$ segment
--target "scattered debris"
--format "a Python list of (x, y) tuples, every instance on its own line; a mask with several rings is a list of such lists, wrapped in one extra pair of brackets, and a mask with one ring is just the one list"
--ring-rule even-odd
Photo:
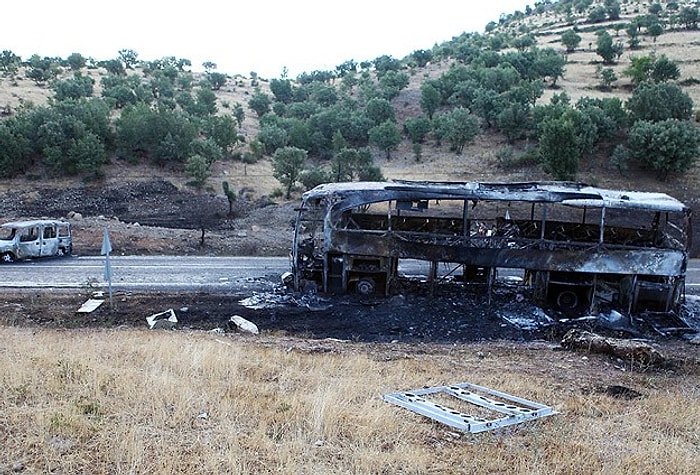
[(238, 315), (235, 315), (230, 318), (229, 325), (229, 329), (240, 331), (246, 333), (259, 334), (258, 326), (253, 323)]
[(606, 338), (591, 332), (578, 329), (572, 329), (563, 336), (561, 343), (562, 347), (569, 349), (579, 349), (592, 352), (612, 355), (626, 361), (637, 363), (644, 365), (652, 365), (661, 363), (665, 359), (661, 353), (649, 344), (644, 341), (615, 338)]
[(101, 299), (90, 298), (82, 304), (80, 308), (77, 311), (77, 313), (90, 313), (97, 309), (105, 300)]
[(272, 293), (259, 293), (255, 292), (250, 296), (239, 301), (240, 304), (250, 309), (256, 310), (272, 308), (289, 303), (291, 296)]
[(290, 272), (285, 272), (280, 276), (282, 284), (286, 286), (287, 287), (291, 287), (293, 284), (293, 274)]
[(606, 313), (600, 313), (598, 316), (598, 320), (601, 324), (607, 328), (615, 330), (628, 331), (633, 331), (629, 317), (630, 316), (626, 316), (615, 310), (611, 310), (610, 312)]
[(553, 324), (554, 320), (550, 317), (539, 307), (533, 307), (526, 312), (521, 309), (519, 309), (518, 313), (507, 311), (497, 313), (501, 319), (514, 326), (526, 331), (535, 331), (549, 326)]
[(170, 309), (163, 312), (157, 313), (150, 316), (146, 318), (148, 324), (150, 329), (173, 329), (178, 322), (175, 313), (173, 309)]
[[(456, 385), (425, 388), (407, 392), (382, 395), (383, 400), (400, 406), (412, 411), (461, 430), (476, 433), (512, 425), (557, 413), (551, 407), (484, 387), (468, 383), (461, 383)], [(449, 408), (431, 401), (423, 396), (435, 396), (446, 395), (471, 404), (482, 410), (487, 410), (499, 415), (504, 414), (505, 416), (492, 419), (468, 414)]]
[(287, 305), (295, 305), (300, 307), (304, 307), (312, 311), (321, 311), (329, 309), (332, 305), (328, 301), (313, 293), (304, 293), (297, 297), (290, 294), (283, 294), (271, 292), (265, 293), (255, 293), (251, 296), (239, 301), (240, 304), (250, 309), (256, 310), (272, 308)]

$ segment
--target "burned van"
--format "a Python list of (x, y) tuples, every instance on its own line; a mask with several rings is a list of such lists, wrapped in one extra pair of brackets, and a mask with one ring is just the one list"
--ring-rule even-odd
[(309, 283), (325, 292), (336, 293), (348, 292), (389, 294), (403, 261), (421, 261), (430, 266), (428, 281), (436, 281), (438, 265), (449, 268), (450, 278), (467, 283), (483, 283), (489, 292), (498, 272), (518, 273), (537, 303), (550, 305), (570, 314), (594, 311), (606, 305), (629, 314), (644, 311), (669, 312), (676, 309), (684, 294), (690, 232), (691, 212), (683, 203), (663, 193), (611, 190), (570, 182), (487, 183), (479, 182), (421, 182), (397, 181), (323, 184), (305, 193), (297, 215), (292, 254), (292, 268), (295, 288), (300, 289)]
[(71, 223), (61, 220), (28, 220), (26, 221), (17, 221), (5, 223), (0, 226), (0, 259), (5, 263), (10, 263), (19, 260), (32, 258), (71, 255), (72, 249)]

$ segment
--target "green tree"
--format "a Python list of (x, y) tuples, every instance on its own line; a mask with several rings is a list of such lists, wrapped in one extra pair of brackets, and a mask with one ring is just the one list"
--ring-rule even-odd
[(681, 10), (678, 16), (678, 20), (685, 28), (689, 30), (693, 30), (697, 29), (697, 25), (700, 20), (700, 11), (697, 7), (685, 6)]
[(118, 59), (111, 59), (100, 62), (100, 66), (104, 67), (106, 71), (110, 74), (118, 76), (126, 76), (126, 71), (122, 62)]
[(4, 75), (10, 74), (14, 74), (18, 69), (21, 63), (21, 58), (9, 50), (3, 50), (0, 54), (0, 71), (2, 71)]
[(190, 146), (199, 133), (199, 129), (185, 113), (176, 110), (162, 109), (154, 110), (144, 103), (125, 107), (120, 116), (115, 121), (117, 150), (119, 154), (130, 161), (135, 162), (140, 158), (147, 158), (156, 164), (163, 165), (169, 162), (184, 163), (190, 154)]
[(190, 112), (198, 116), (203, 117), (216, 114), (217, 110), (216, 102), (217, 98), (214, 92), (209, 87), (202, 87), (196, 90), (196, 109)]
[(429, 119), (432, 119), (433, 115), (437, 110), (441, 102), (441, 96), (439, 91), (433, 85), (428, 82), (423, 82), (420, 88), (421, 92), (420, 105), (422, 111), (427, 115)]
[(600, 70), (601, 82), (600, 88), (604, 90), (610, 90), (614, 82), (618, 80), (618, 78), (615, 72), (612, 68), (605, 68)]
[(440, 138), (450, 143), (450, 149), (458, 154), (461, 154), (465, 145), (473, 140), (480, 132), (479, 120), (466, 109), (459, 107), (449, 112), (441, 114), (436, 119), (436, 131)]
[(201, 132), (207, 137), (211, 139), (226, 153), (230, 153), (233, 147), (242, 139), (237, 132), (235, 119), (228, 115), (210, 115), (202, 120)]
[(415, 61), (418, 67), (424, 67), (433, 59), (433, 55), (431, 50), (418, 49), (420, 50), (414, 50), (411, 54), (412, 59)]
[(388, 100), (381, 98), (373, 98), (368, 101), (365, 108), (365, 113), (373, 125), (378, 125), (386, 121), (396, 122), (396, 120), (394, 108)]
[(328, 171), (320, 166), (312, 166), (311, 168), (305, 169), (300, 173), (299, 181), (303, 186), (305, 190), (309, 190), (321, 184), (331, 182), (332, 180)]
[(352, 181), (356, 173), (361, 161), (360, 152), (356, 149), (346, 147), (337, 151), (333, 157), (331, 164), (331, 180), (335, 182), (343, 182)]
[(229, 77), (226, 74), (214, 71), (207, 73), (207, 81), (212, 90), (217, 91), (221, 89), (226, 83)]
[(532, 34), (528, 34), (520, 36), (515, 38), (511, 41), (511, 45), (519, 51), (524, 51), (536, 45), (536, 37)]
[(409, 83), (409, 76), (404, 72), (398, 71), (389, 71), (379, 79), (379, 85), (381, 90), (381, 94), (385, 99), (390, 100), (398, 96), (401, 90), (405, 89)]
[(289, 138), (286, 130), (278, 125), (272, 124), (266, 124), (261, 127), (257, 136), (257, 140), (263, 144), (265, 153), (269, 155), (274, 153), (279, 149), (288, 145)]
[(204, 185), (205, 181), (211, 176), (210, 166), (206, 158), (196, 154), (189, 157), (186, 162), (185, 169), (186, 174), (192, 177), (192, 183), (195, 187), (200, 188)]
[(495, 125), (498, 116), (508, 104), (508, 100), (502, 95), (495, 91), (496, 90), (479, 88), (475, 93), (471, 111), (486, 121), (487, 127), (491, 127)]
[[(622, 101), (618, 98), (595, 98), (583, 97), (577, 101), (575, 109), (586, 116), (595, 127), (595, 138), (594, 143), (600, 140), (611, 140), (615, 139), (620, 131), (627, 125), (628, 119), (627, 114), (624, 109)], [(582, 125), (579, 130), (583, 131), (586, 127)]]
[(606, 64), (614, 64), (622, 53), (623, 47), (621, 42), (613, 43), (613, 38), (608, 32), (604, 31), (598, 34), (596, 53), (603, 58), (603, 62)]
[(25, 172), (33, 163), (29, 160), (31, 149), (29, 139), (23, 135), (20, 124), (13, 117), (11, 119), (0, 121), (0, 177), (5, 178), (13, 178)]
[(692, 114), (693, 102), (689, 95), (682, 90), (678, 85), (671, 83), (657, 83), (645, 82), (635, 89), (631, 97), (627, 102), (627, 106), (632, 122), (641, 120), (654, 121), (661, 121), (669, 119), (689, 120)]
[(236, 103), (233, 108), (233, 114), (236, 120), (239, 129), (241, 127), (243, 122), (245, 118), (245, 111), (243, 107), (240, 103)]
[(270, 109), (271, 103), (270, 97), (258, 88), (257, 87), (255, 91), (248, 102), (248, 107), (256, 113), (259, 118), (268, 113)]
[(373, 63), (378, 77), (380, 77), (390, 71), (399, 71), (402, 66), (401, 60), (396, 59), (389, 55), (383, 55), (374, 59)]
[(654, 3), (650, 5), (648, 10), (650, 14), (655, 15), (659, 15), (663, 11), (663, 7), (658, 3)]
[(25, 74), (29, 78), (33, 80), (38, 85), (42, 85), (54, 79), (61, 73), (61, 69), (56, 61), (51, 58), (46, 57), (42, 58), (37, 55), (33, 55), (29, 61), (29, 67)]
[(231, 216), (233, 215), (233, 206), (237, 199), (237, 196), (234, 190), (230, 185), (229, 182), (224, 180), (222, 183), (222, 190), (227, 199), (229, 206), (228, 215)]
[(630, 56), (630, 66), (626, 68), (623, 72), (624, 75), (630, 77), (633, 84), (637, 85), (649, 79), (651, 70), (652, 70), (654, 59), (652, 55), (645, 56)]
[(78, 99), (82, 97), (90, 97), (93, 93), (94, 80), (89, 76), (83, 76), (79, 71), (75, 71), (73, 78), (69, 78), (64, 80), (58, 80), (53, 82), (50, 87), (54, 90), (54, 98), (58, 101), (62, 101), (66, 99)]
[(132, 70), (135, 66), (138, 60), (138, 53), (131, 49), (122, 49), (118, 51), (118, 56), (125, 69)]
[(190, 145), (190, 152), (204, 158), (209, 166), (215, 162), (221, 160), (223, 157), (223, 150), (212, 138), (204, 138), (198, 137), (193, 140)]
[(664, 30), (663, 26), (659, 23), (658, 22), (650, 25), (647, 29), (647, 33), (651, 36), (653, 37), (653, 41), (656, 42), (658, 37), (662, 34), (663, 34)]
[(539, 151), (543, 166), (545, 172), (553, 175), (556, 180), (575, 180), (578, 172), (580, 156), (580, 151), (578, 145), (573, 121), (565, 118), (559, 118), (546, 120), (542, 125), (539, 132)]
[(568, 30), (562, 34), (561, 39), (562, 44), (565, 46), (567, 52), (573, 52), (578, 46), (582, 40), (581, 36), (576, 33), (573, 29)]
[(431, 121), (426, 116), (422, 115), (420, 116), (407, 118), (404, 124), (404, 131), (411, 141), (412, 143), (417, 144), (423, 143), (425, 139), (432, 127)]
[(508, 142), (512, 144), (516, 140), (524, 136), (529, 127), (529, 110), (525, 105), (517, 103), (511, 103), (500, 112), (496, 119), (496, 127), (505, 135)]
[(548, 48), (544, 49), (538, 50), (534, 66), (537, 75), (542, 78), (549, 78), (551, 81), (551, 86), (555, 88), (557, 79), (563, 76), (564, 72), (564, 67), (566, 63), (566, 59), (552, 48)]
[(293, 101), (294, 96), (292, 84), (290, 80), (286, 79), (272, 79), (269, 84), (271, 92), (277, 101), (287, 104)]
[(661, 55), (654, 63), (651, 73), (651, 80), (658, 82), (664, 82), (672, 80), (677, 80), (680, 76), (680, 70), (677, 63), (669, 59), (665, 55)]
[(598, 6), (591, 11), (588, 16), (587, 19), (589, 23), (599, 23), (605, 21), (607, 18), (607, 12), (604, 6)]
[(71, 53), (67, 58), (67, 62), (72, 71), (76, 71), (85, 67), (86, 63), (86, 59), (79, 53)]
[(604, 4), (607, 16), (610, 21), (620, 20), (620, 10), (621, 12), (620, 4), (618, 0), (604, 0)]
[(669, 119), (657, 122), (641, 120), (635, 123), (630, 130), (628, 141), (628, 147), (631, 157), (645, 164), (656, 171), (659, 179), (664, 180), (668, 177), (669, 173), (682, 173), (688, 171), (696, 161), (700, 151), (699, 146), (700, 136), (697, 129), (693, 123), (685, 120)]
[(381, 149), (385, 151), (386, 159), (389, 160), (391, 151), (396, 149), (401, 142), (401, 135), (395, 123), (391, 120), (387, 120), (369, 129), (369, 141)]
[(307, 151), (293, 147), (284, 147), (275, 151), (272, 162), (273, 170), (273, 175), (286, 189), (285, 198), (290, 200), (292, 189), (300, 177), (307, 155)]

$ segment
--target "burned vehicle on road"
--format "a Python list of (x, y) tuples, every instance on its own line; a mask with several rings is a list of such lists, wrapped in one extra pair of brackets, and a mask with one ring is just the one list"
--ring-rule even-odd
[(322, 184), (304, 194), (296, 218), (292, 257), (292, 271), (295, 289), (304, 289), (308, 284), (328, 293), (390, 294), (404, 260), (418, 260), (429, 265), (428, 282), (439, 281), (438, 266), (449, 267), (450, 279), (486, 285), (489, 294), (499, 272), (518, 273), (536, 303), (549, 305), (569, 314), (597, 311), (603, 304), (629, 314), (646, 311), (667, 313), (675, 310), (683, 298), (690, 235), (691, 211), (683, 203), (664, 193), (610, 190), (572, 182), (535, 182), (513, 183), (396, 181)]
[(0, 258), (2, 262), (7, 263), (30, 258), (71, 255), (72, 248), (71, 224), (65, 220), (36, 220), (14, 221), (0, 225)]

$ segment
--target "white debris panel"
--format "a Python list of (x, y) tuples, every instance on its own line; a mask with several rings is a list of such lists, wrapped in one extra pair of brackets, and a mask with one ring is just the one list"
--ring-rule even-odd
[[(392, 403), (460, 430), (472, 433), (477, 433), (508, 426), (550, 415), (557, 414), (551, 407), (484, 387), (468, 383), (418, 389), (413, 391), (388, 394), (381, 396), (384, 401)], [(482, 412), (486, 410), (494, 413), (496, 417), (492, 419), (468, 414), (431, 401), (430, 396), (446, 395), (477, 406)]]

